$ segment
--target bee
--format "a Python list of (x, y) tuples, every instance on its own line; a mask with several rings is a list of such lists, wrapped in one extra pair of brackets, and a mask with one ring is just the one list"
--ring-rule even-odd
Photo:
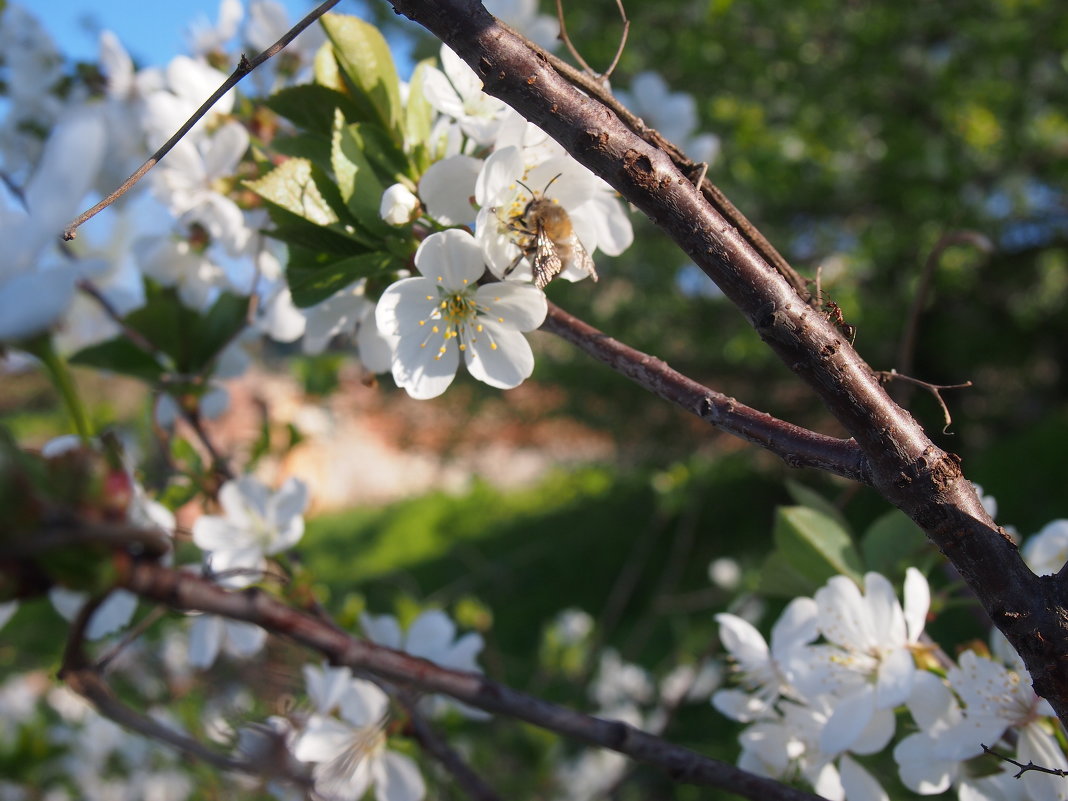
[(598, 278), (593, 261), (576, 234), (567, 211), (545, 195), (552, 183), (559, 178), (559, 173), (547, 183), (541, 193), (536, 193), (521, 182), (516, 181), (531, 194), (531, 199), (520, 214), (513, 218), (512, 229), (518, 233), (527, 237), (525, 244), (521, 245), (521, 253), (505, 272), (505, 276), (512, 272), (523, 257), (529, 258), (532, 266), (533, 284), (541, 290), (567, 267), (573, 264), (586, 272), (596, 282)]

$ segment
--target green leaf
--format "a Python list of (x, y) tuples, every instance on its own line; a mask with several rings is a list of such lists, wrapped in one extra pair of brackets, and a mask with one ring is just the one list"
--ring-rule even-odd
[(341, 259), (323, 258), (318, 254), (298, 248), (291, 248), (289, 262), (286, 273), (294, 304), (299, 307), (304, 308), (317, 304), (360, 278), (397, 268), (396, 260), (389, 254), (378, 250)]
[(191, 372), (199, 372), (217, 358), (219, 354), (237, 335), (247, 324), (250, 298), (229, 293), (222, 293), (206, 314), (200, 319), (192, 332), (186, 332), (190, 339), (190, 356), (192, 360)]
[(353, 16), (326, 13), (321, 21), (334, 50), (338, 65), (352, 92), (352, 102), (363, 111), (356, 119), (377, 123), (386, 130), (401, 134), (400, 124), (401, 110), (399, 80), (388, 44), (376, 27)]
[(321, 226), (325, 226), (339, 221), (339, 217), (324, 195), (323, 185), (327, 182), (310, 160), (302, 158), (289, 158), (261, 179), (245, 182), (246, 186), (267, 200), (295, 215)]
[(349, 256), (372, 249), (380, 249), (381, 243), (364, 236), (351, 225), (336, 223), (326, 226), (316, 225), (268, 201), (266, 206), (274, 227), (263, 233), (281, 241), (320, 253), (338, 256)]
[(798, 504), (818, 511), (834, 519), (845, 531), (850, 531), (850, 527), (841, 511), (828, 500), (812, 489), (792, 479), (786, 479), (786, 489), (793, 500)]
[(433, 65), (433, 60), (423, 60), (416, 65), (409, 83), (409, 92), (405, 109), (404, 124), (405, 138), (410, 151), (416, 154), (417, 165), (417, 175), (421, 175), (429, 165), (429, 154), (427, 146), (434, 116), (434, 110), (424, 95), (424, 86), (426, 70)]
[(924, 547), (927, 541), (921, 529), (900, 510), (894, 509), (875, 520), (861, 538), (861, 550), (866, 568), (891, 577), (903, 573), (902, 568), (913, 562), (913, 556)]
[(407, 156), (388, 132), (378, 126), (368, 123), (356, 123), (349, 126), (350, 131), (371, 164), (382, 184), (387, 185), (399, 182), (407, 178), (413, 178), (417, 175), (412, 169)]
[(777, 508), (773, 537), (777, 548), (765, 563), (760, 585), (761, 590), (769, 594), (795, 596), (799, 594), (811, 594), (834, 575), (845, 575), (860, 583), (862, 570), (861, 561), (846, 530), (833, 517), (803, 506)]
[(69, 361), (73, 364), (111, 371), (136, 378), (153, 385), (158, 381), (164, 370), (155, 358), (125, 338), (120, 337), (83, 349), (72, 356)]
[(335, 114), (335, 124), (332, 141), (331, 160), (338, 187), (349, 211), (361, 227), (372, 233), (387, 235), (391, 230), (380, 217), (379, 210), (384, 189), (374, 172), (363, 148), (363, 141), (356, 136), (353, 130), (354, 126), (346, 126), (339, 110)]
[[(314, 166), (325, 173), (330, 171), (331, 129), (322, 134), (304, 133), (276, 138), (272, 144), (272, 149), (281, 155), (311, 160)], [(333, 109), (330, 115), (333, 120)]]
[(264, 102), (272, 110), (294, 123), (298, 128), (329, 137), (333, 127), (335, 109), (339, 109), (345, 118), (354, 121), (359, 119), (359, 110), (348, 95), (335, 89), (318, 84), (306, 84), (281, 89)]

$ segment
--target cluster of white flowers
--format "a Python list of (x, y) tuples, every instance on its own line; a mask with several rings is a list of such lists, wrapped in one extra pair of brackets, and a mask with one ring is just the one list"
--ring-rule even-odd
[(983, 746), (1002, 744), (1021, 761), (1059, 769), (1068, 764), (1053, 735), (1055, 724), (1051, 707), (1035, 695), (1023, 664), (1001, 635), (994, 636), (993, 654), (964, 651), (955, 665), (936, 662), (937, 648), (921, 639), (931, 600), (927, 580), (913, 567), (906, 572), (903, 607), (891, 583), (879, 573), (866, 574), (863, 589), (846, 576), (835, 576), (811, 598), (798, 598), (789, 604), (772, 629), (770, 646), (751, 624), (731, 614), (718, 614), (721, 641), (735, 662), (738, 687), (716, 692), (712, 704), (726, 716), (749, 725), (742, 731), (740, 765), (758, 774), (785, 779), (803, 779), (821, 795), (833, 801), (889, 798), (888, 794), (856, 758), (883, 752), (893, 742), (903, 709), (912, 716), (911, 732), (892, 748), (902, 783), (916, 793), (930, 796), (954, 787), (962, 801), (1062, 799), (1063, 782), (1044, 773), (1026, 773), (1022, 782), (1014, 782), (1008, 766), (974, 765), (969, 761), (983, 754)]

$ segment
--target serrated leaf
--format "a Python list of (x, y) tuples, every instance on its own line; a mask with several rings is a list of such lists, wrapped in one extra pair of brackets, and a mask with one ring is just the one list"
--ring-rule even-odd
[(111, 371), (136, 378), (151, 384), (158, 381), (164, 370), (154, 357), (135, 345), (126, 338), (118, 338), (85, 348), (73, 355), (68, 361), (73, 364)]
[(269, 108), (292, 122), (300, 129), (326, 136), (330, 135), (334, 122), (334, 112), (337, 108), (346, 119), (354, 121), (358, 119), (359, 110), (348, 95), (336, 89), (318, 84), (305, 84), (281, 89), (264, 101)]
[(321, 21), (334, 50), (338, 65), (351, 91), (352, 102), (364, 112), (358, 119), (377, 123), (387, 130), (400, 134), (401, 105), (400, 100), (400, 83), (388, 44), (376, 27), (355, 17), (337, 14), (325, 14)]
[(792, 479), (786, 479), (786, 488), (790, 496), (797, 504), (814, 509), (834, 519), (842, 528), (851, 533), (850, 527), (841, 511), (828, 500), (812, 489)]
[(921, 529), (900, 510), (894, 509), (875, 520), (864, 533), (861, 539), (861, 550), (866, 569), (890, 576), (897, 576), (902, 572), (901, 568), (912, 562), (911, 557), (928, 542)]
[(811, 594), (834, 575), (845, 575), (860, 583), (863, 565), (848, 533), (830, 516), (804, 506), (777, 508), (773, 536), (776, 548), (763, 567), (772, 569), (777, 577), (786, 580), (785, 568), (789, 567), (791, 592), (805, 585), (803, 594)]
[(316, 84), (339, 92), (347, 95), (348, 89), (342, 75), (335, 55), (333, 46), (330, 41), (325, 41), (316, 52), (313, 63), (313, 76)]
[(339, 256), (348, 256), (374, 249), (380, 249), (381, 243), (364, 236), (351, 225), (336, 223), (329, 226), (316, 225), (268, 201), (266, 206), (274, 227), (263, 232), (267, 235), (291, 245), (302, 247), (317, 252)]
[(299, 249), (291, 249), (286, 275), (294, 304), (302, 309), (315, 305), (362, 277), (367, 277), (396, 267), (395, 260), (389, 253), (375, 251), (337, 260), (326, 260), (313, 253)]
[(316, 170), (310, 160), (303, 158), (289, 158), (260, 179), (244, 182), (247, 187), (265, 199), (290, 212), (317, 225), (325, 226), (339, 221), (339, 217), (326, 199), (322, 188), (323, 180), (316, 181)]

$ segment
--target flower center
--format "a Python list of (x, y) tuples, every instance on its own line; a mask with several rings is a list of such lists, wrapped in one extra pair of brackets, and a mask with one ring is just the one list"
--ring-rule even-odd
[[(429, 326), (429, 330), (420, 347), (426, 347), (434, 337), (440, 336), (442, 341), (434, 358), (439, 361), (448, 350), (449, 341), (458, 339), (458, 348), (462, 353), (477, 343), (480, 335), (486, 331), (479, 317), (492, 314), (490, 308), (478, 303), (475, 298), (476, 286), (467, 286), (460, 291), (447, 289), (439, 286), (437, 299), (429, 293), (426, 297), (427, 301), (436, 302), (427, 317), (419, 321), (420, 326)], [(489, 347), (493, 350), (497, 350), (497, 345), (490, 337)], [(498, 322), (503, 322), (503, 318), (498, 318)]]

